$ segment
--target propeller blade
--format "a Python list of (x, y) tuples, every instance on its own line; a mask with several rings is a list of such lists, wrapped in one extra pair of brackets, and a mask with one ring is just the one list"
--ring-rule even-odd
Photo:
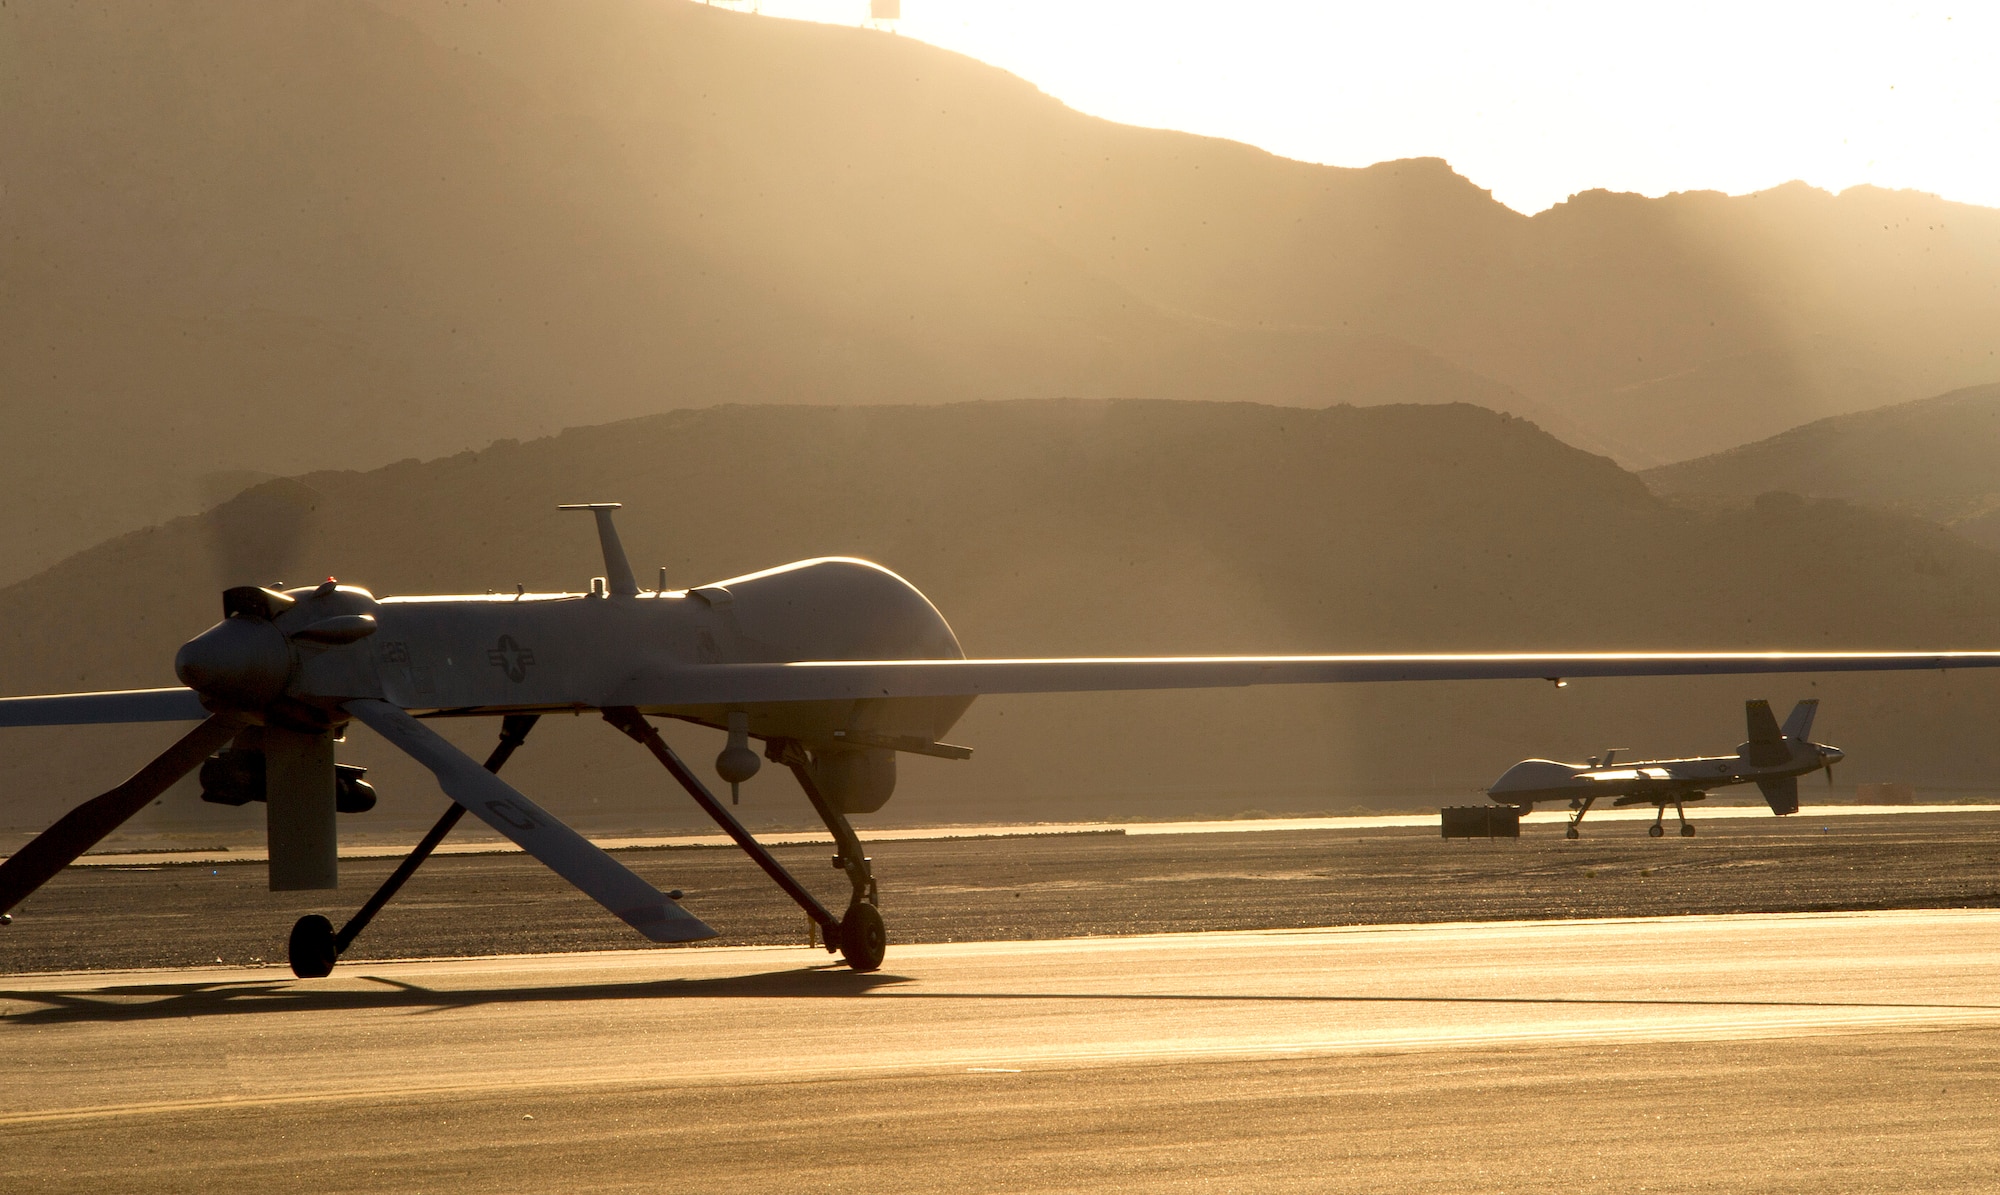
[(249, 721), (237, 714), (213, 714), (118, 787), (76, 807), (0, 865), (0, 914), (9, 910), (228, 743)]
[(1828, 788), (1834, 787), (1833, 764), (1827, 764), (1824, 769)]
[(347, 701), (345, 710), (433, 772), (447, 795), (648, 938), (657, 942), (695, 941), (715, 937), (715, 931), (630, 870), (397, 706), (376, 699)]

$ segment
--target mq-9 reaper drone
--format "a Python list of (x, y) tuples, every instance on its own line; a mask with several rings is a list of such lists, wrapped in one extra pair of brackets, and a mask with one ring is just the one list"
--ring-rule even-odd
[[(869, 860), (848, 819), (880, 808), (894, 790), (897, 753), (968, 758), (942, 739), (978, 695), (1349, 682), (1929, 669), (2000, 665), (2000, 653), (1809, 653), (1296, 656), (967, 660), (945, 619), (919, 591), (891, 571), (860, 559), (818, 558), (691, 589), (641, 592), (612, 522), (613, 503), (590, 506), (602, 547), (606, 572), (584, 593), (376, 598), (365, 589), (335, 582), (287, 590), (238, 586), (223, 593), (223, 619), (181, 647), (174, 668), (186, 687), (0, 699), (0, 726), (192, 721), (200, 723), (121, 785), (76, 807), (0, 865), (2, 915), (190, 772), (203, 768), (211, 800), (265, 802), (272, 890), (334, 889), (338, 883), (337, 810), (369, 801), (358, 776), (335, 760), (335, 744), (349, 722), (360, 721), (431, 770), (453, 805), (370, 899), (338, 931), (321, 915), (301, 917), (290, 935), (289, 962), (299, 977), (323, 976), (467, 810), (656, 943), (713, 938), (711, 927), (496, 775), (543, 713), (593, 711), (640, 744), (824, 931), (825, 944), (861, 972), (881, 966), (887, 940)], [(850, 894), (837, 915), (777, 862), (665, 741), (652, 718), (683, 719), (727, 732), (715, 772), (733, 786), (760, 770), (760, 756), (789, 769), (833, 837)], [(427, 718), (500, 716), (500, 739), (483, 766), (436, 734)]]
[(1747, 740), (1731, 755), (1616, 763), (1616, 747), (1579, 765), (1543, 759), (1526, 759), (1510, 767), (1488, 791), (1489, 799), (1529, 813), (1537, 802), (1564, 801), (1572, 808), (1565, 836), (1577, 839), (1582, 820), (1596, 801), (1610, 796), (1614, 806), (1655, 805), (1657, 819), (1646, 830), (1651, 837), (1662, 837), (1665, 806), (1674, 805), (1683, 837), (1695, 836), (1695, 826), (1687, 820), (1684, 805), (1705, 799), (1709, 790), (1744, 783), (1756, 783), (1773, 813), (1784, 817), (1799, 809), (1798, 778), (1823, 769), (1831, 786), (1833, 766), (1845, 757), (1841, 749), (1812, 741), (1809, 736), (1819, 702), (1816, 698), (1799, 701), (1781, 728), (1767, 700), (1746, 701)]

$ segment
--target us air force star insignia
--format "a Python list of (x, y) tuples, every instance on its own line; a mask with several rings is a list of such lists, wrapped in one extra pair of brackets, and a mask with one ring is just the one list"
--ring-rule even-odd
[(528, 667), (536, 661), (532, 649), (521, 646), (509, 635), (502, 635), (494, 648), (487, 653), (489, 663), (501, 669), (510, 681), (518, 683), (525, 681)]

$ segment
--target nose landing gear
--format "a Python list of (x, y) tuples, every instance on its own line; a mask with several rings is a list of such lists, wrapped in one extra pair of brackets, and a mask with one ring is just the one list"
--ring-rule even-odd
[(1593, 795), (1578, 799), (1574, 799), (1571, 803), (1572, 813), (1565, 831), (1565, 838), (1570, 839), (1579, 839), (1579, 825), (1597, 798)]
[[(288, 960), (294, 975), (300, 978), (320, 978), (329, 975), (337, 960), (430, 855), (465, 813), (465, 807), (454, 801), (429, 832), (352, 918), (336, 932), (327, 918), (317, 914), (304, 915), (295, 923), (288, 940)], [(539, 715), (509, 715), (503, 718), (500, 741), (483, 766), (496, 775), (538, 720)]]

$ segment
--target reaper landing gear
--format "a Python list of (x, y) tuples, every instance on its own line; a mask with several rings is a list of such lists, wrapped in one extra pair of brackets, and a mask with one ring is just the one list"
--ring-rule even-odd
[[(465, 807), (454, 801), (421, 841), (352, 918), (336, 934), (328, 918), (315, 914), (302, 917), (294, 926), (288, 942), (288, 957), (293, 973), (300, 978), (317, 978), (329, 975), (338, 958), (424, 862), (465, 813)], [(539, 715), (509, 715), (503, 719), (500, 741), (483, 766), (495, 774), (524, 740)]]
[[(1690, 795), (1673, 797), (1669, 799), (1675, 808), (1679, 822), (1679, 834), (1683, 837), (1693, 837), (1696, 833), (1696, 827), (1688, 821), (1685, 814), (1684, 803), (1704, 799), (1705, 794), (1696, 793)], [(1663, 832), (1662, 822), (1664, 817), (1664, 802), (1659, 808), (1659, 813), (1655, 823), (1650, 832), (1655, 837), (1661, 836)]]
[(646, 747), (704, 810), (819, 926), (827, 951), (838, 950), (849, 966), (858, 973), (879, 970), (886, 952), (886, 932), (877, 905), (877, 889), (870, 860), (844, 814), (826, 799), (811, 776), (809, 755), (797, 741), (776, 738), (767, 743), (766, 757), (789, 767), (841, 850), (833, 859), (833, 866), (847, 874), (852, 891), (845, 915), (838, 918), (778, 862), (708, 789), (661, 737), (656, 729), (633, 707), (606, 707), (602, 712), (607, 722)]
[(1565, 838), (1570, 839), (1577, 839), (1579, 835), (1579, 828), (1580, 824), (1597, 797), (1591, 796), (1572, 801), (1572, 813), (1565, 831)]
[[(1696, 827), (1686, 819), (1682, 799), (1676, 799), (1674, 803), (1680, 823), (1679, 833), (1683, 837), (1693, 837), (1696, 833)], [(1701, 799), (1701, 793), (1685, 799), (1691, 800)]]
[(1649, 837), (1658, 838), (1665, 835), (1663, 822), (1665, 809), (1670, 804), (1675, 808), (1679, 822), (1679, 834), (1683, 837), (1695, 837), (1697, 828), (1686, 819), (1684, 804), (1705, 799), (1705, 793), (1696, 792), (1689, 794), (1680, 794), (1661, 797), (1630, 797), (1621, 799), (1615, 803), (1621, 805), (1627, 804), (1654, 803), (1657, 811), (1655, 822), (1648, 826), (1646, 831)]

